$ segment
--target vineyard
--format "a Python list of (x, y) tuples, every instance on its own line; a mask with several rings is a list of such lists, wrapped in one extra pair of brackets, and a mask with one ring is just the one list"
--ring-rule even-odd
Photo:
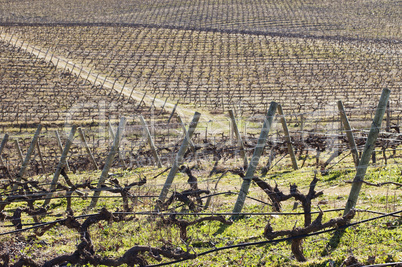
[(76, 0), (58, 1), (41, 0), (30, 2), (2, 0), (0, 8), (0, 266), (202, 266), (402, 266), (402, 203), (400, 191), (402, 184), (402, 107), (401, 6), (398, 1), (233, 1), (134, 1)]

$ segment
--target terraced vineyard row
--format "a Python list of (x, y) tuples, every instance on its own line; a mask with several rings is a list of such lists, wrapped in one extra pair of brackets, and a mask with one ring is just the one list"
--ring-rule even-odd
[(77, 0), (59, 1), (42, 1), (31, 2), (9, 1), (0, 7), (0, 23), (7, 24), (39, 24), (50, 25), (60, 23), (82, 25), (110, 24), (121, 25), (138, 25), (189, 29), (194, 30), (210, 30), (232, 32), (241, 32), (271, 34), (282, 36), (297, 36), (302, 37), (309, 36), (317, 38), (341, 38), (385, 40), (396, 40), (400, 42), (401, 24), (401, 13), (400, 2), (389, 0), (341, 2), (328, 0), (322, 1), (298, 1), (250, 0), (245, 1), (235, 0), (202, 0), (197, 1), (183, 0), (130, 1), (126, 0), (115, 3), (110, 1), (100, 0), (81, 1)]
[[(56, 69), (53, 65), (38, 58), (27, 52), (21, 51), (9, 44), (0, 42), (0, 63), (2, 67), (0, 73), (0, 89), (2, 93), (0, 97), (0, 123), (4, 126), (29, 126), (37, 123), (59, 125), (74, 122), (82, 124), (97, 124), (101, 121), (116, 119), (122, 115), (133, 115), (141, 113), (146, 117), (150, 107), (139, 106), (139, 103), (120, 94), (114, 90), (107, 90), (99, 86), (95, 86), (84, 78), (73, 75), (68, 70)], [(162, 114), (160, 110), (154, 110), (158, 114)]]
[(372, 109), (375, 105), (374, 97), (385, 87), (394, 91), (391, 106), (396, 114), (402, 106), (401, 79), (402, 75), (400, 67), (402, 63), (399, 54), (400, 45), (391, 43), (364, 43), (310, 39), (275, 37), (260, 35), (232, 34), (217, 32), (181, 30), (143, 27), (66, 27), (62, 26), (42, 27), (32, 27), (9, 27), (2, 30), (24, 41), (63, 56), (93, 69), (139, 91), (145, 91), (160, 98), (178, 99), (181, 103), (220, 113), (226, 109), (236, 107), (246, 114), (263, 113), (270, 101), (274, 100), (281, 103), (287, 113), (306, 112), (334, 104), (336, 100), (343, 100), (346, 106), (356, 108), (352, 113), (356, 115), (365, 115), (365, 109)]

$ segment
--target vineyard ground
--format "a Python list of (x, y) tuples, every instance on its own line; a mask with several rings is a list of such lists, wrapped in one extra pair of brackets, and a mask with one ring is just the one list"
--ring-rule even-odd
[[(347, 228), (345, 233), (337, 249), (329, 251), (326, 247), (332, 236), (332, 232), (306, 238), (303, 244), (304, 254), (308, 260), (305, 264), (297, 262), (290, 252), (290, 243), (285, 242), (226, 250), (199, 257), (193, 260), (179, 263), (174, 266), (338, 266), (350, 255), (354, 255), (361, 263), (368, 264), (402, 261), (402, 235), (401, 218), (387, 217), (376, 221)], [(91, 227), (92, 241), (97, 255), (104, 257), (117, 258), (134, 245), (144, 245), (156, 247), (172, 247), (178, 250), (186, 250), (186, 243), (180, 239), (177, 226), (161, 225), (158, 218), (154, 219), (144, 215), (135, 215), (135, 221), (112, 223), (100, 222)], [(197, 253), (230, 245), (266, 240), (262, 234), (268, 220), (276, 231), (301, 227), (303, 223), (302, 215), (247, 215), (230, 226), (224, 227), (218, 222), (206, 222), (188, 227), (187, 242)], [(49, 230), (42, 236), (36, 236), (30, 231), (19, 233), (11, 239), (9, 235), (0, 237), (4, 250), (14, 251), (17, 260), (22, 254), (40, 263), (63, 254), (70, 254), (75, 251), (79, 236), (75, 231), (61, 226)], [(313, 211), (335, 209), (344, 208), (350, 189), (350, 184), (344, 182), (353, 179), (354, 172), (347, 168), (345, 171), (332, 171), (325, 175), (318, 174), (319, 181), (316, 190), (323, 190), (324, 194), (312, 202)], [(363, 210), (374, 210), (382, 212), (392, 212), (400, 209), (402, 205), (399, 189), (394, 186), (382, 187), (364, 186), (356, 208)], [(112, 174), (117, 176), (122, 184), (127, 184), (148, 177), (146, 185), (130, 191), (135, 195), (158, 196), (165, 179), (165, 174), (153, 179), (162, 169), (146, 167), (132, 170), (113, 169)], [(313, 176), (313, 169), (308, 167), (295, 171), (290, 171), (290, 166), (286, 166), (269, 173), (264, 179), (273, 186), (275, 182), (284, 193), (288, 192), (290, 183), (296, 183), (301, 191), (305, 193)], [(113, 211), (122, 206), (121, 198), (101, 198), (95, 210), (85, 211), (91, 199), (73, 198), (72, 206), (75, 215), (96, 212), (103, 208)], [(396, 182), (402, 181), (402, 171), (398, 165), (370, 167), (365, 180), (372, 182), (384, 181), (384, 177)], [(200, 189), (212, 189), (221, 174), (207, 178), (208, 172), (213, 167), (213, 162), (201, 161), (192, 172), (198, 179)], [(218, 213), (231, 212), (237, 195), (228, 194), (213, 197), (210, 207), (203, 212)], [(53, 199), (49, 207), (49, 212), (42, 220), (43, 222), (66, 218), (66, 198)], [(228, 174), (220, 180), (217, 192), (236, 192), (242, 183), (238, 175)], [(133, 206), (133, 212), (138, 214), (154, 209), (155, 197), (143, 198), (139, 197)], [(271, 207), (249, 199), (243, 211), (247, 213), (273, 212)], [(97, 181), (101, 171), (87, 172), (68, 174), (73, 182), (81, 182), (85, 180)], [(186, 189), (187, 175), (179, 172), (172, 187), (178, 191)], [(269, 202), (266, 194), (254, 185), (248, 196), (264, 202)], [(302, 212), (301, 206), (294, 210), (294, 201), (290, 200), (282, 203), (282, 212)], [(359, 211), (354, 220), (361, 220), (376, 216), (367, 212)], [(324, 214), (324, 221), (341, 216), (342, 210)], [(189, 213), (187, 209), (176, 203), (170, 211)], [(32, 179), (45, 183), (51, 180), (51, 175), (42, 175)], [(23, 203), (14, 203), (7, 207), (7, 211), (23, 206)], [(32, 217), (22, 216), (24, 224), (33, 223)], [(184, 216), (180, 218), (190, 221), (200, 217)], [(148, 264), (157, 264), (157, 260), (147, 257)], [(307, 160), (307, 166), (314, 166), (314, 158)], [(114, 194), (102, 192), (102, 196), (112, 197)], [(10, 227), (3, 227), (1, 232), (9, 231)], [(229, 166), (236, 166), (236, 162), (227, 162)], [(37, 201), (36, 205), (40, 206), (42, 201)], [(341, 164), (349, 165), (350, 161)], [(6, 221), (2, 226), (9, 225)]]

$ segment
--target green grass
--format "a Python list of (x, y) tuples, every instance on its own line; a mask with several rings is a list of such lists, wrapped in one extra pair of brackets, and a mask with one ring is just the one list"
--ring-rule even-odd
[[(173, 266), (338, 266), (348, 255), (355, 255), (361, 263), (366, 263), (369, 257), (375, 256), (375, 264), (402, 260), (402, 232), (401, 219), (389, 217), (351, 227), (346, 230), (337, 248), (329, 251), (326, 246), (334, 233), (327, 233), (306, 238), (303, 243), (304, 255), (309, 260), (305, 263), (298, 263), (292, 255), (289, 242), (284, 242), (224, 250), (199, 257), (194, 260), (179, 263)], [(116, 258), (122, 256), (126, 250), (136, 245), (147, 245), (157, 247), (169, 246), (186, 250), (186, 245), (179, 237), (179, 230), (177, 226), (160, 225), (158, 218), (151, 220), (148, 216), (136, 215), (136, 220), (130, 222), (108, 223), (103, 221), (92, 226), (90, 231), (97, 256)], [(278, 216), (274, 215), (247, 215), (230, 226), (224, 227), (218, 222), (204, 222), (187, 228), (188, 244), (198, 253), (222, 247), (248, 242), (264, 241), (263, 230), (269, 220), (275, 231), (302, 227), (304, 222), (303, 216), (297, 215)], [(21, 251), (25, 255), (39, 261), (49, 260), (59, 255), (73, 253), (79, 241), (79, 233), (62, 226), (56, 226), (40, 237), (34, 237), (32, 231), (22, 232), (19, 237), (25, 245)], [(327, 200), (320, 206), (323, 210), (344, 207), (351, 186), (342, 181), (353, 179), (354, 169), (337, 169), (325, 175), (317, 174), (320, 180), (315, 191), (324, 190), (324, 195), (312, 201), (312, 211), (318, 211), (318, 201)], [(363, 185), (357, 208), (388, 212), (401, 209), (402, 201), (398, 189), (391, 185), (384, 188), (371, 187)], [(290, 171), (290, 166), (270, 171), (264, 179), (273, 186), (275, 181), (285, 194), (289, 192), (289, 184), (296, 183), (301, 192), (307, 193), (313, 174), (313, 169), (308, 167), (295, 171)], [(386, 167), (369, 167), (366, 179), (373, 182), (385, 181), (400, 181), (402, 177), (398, 165), (390, 165)], [(149, 178), (158, 174), (161, 170), (149, 167), (145, 167), (129, 171), (114, 169), (113, 173), (118, 174), (122, 184), (137, 181), (140, 174)], [(237, 195), (220, 195), (212, 198), (211, 205), (207, 212), (231, 212)], [(193, 172), (198, 178), (200, 188), (213, 188), (219, 175), (207, 179), (207, 173), (214, 162), (204, 162)], [(135, 194), (158, 195), (166, 177), (166, 173), (155, 179), (149, 179), (146, 185), (130, 190)], [(66, 199), (54, 199), (49, 206), (49, 214), (42, 219), (47, 222), (66, 217)], [(236, 192), (241, 184), (239, 176), (228, 174), (219, 181), (218, 192)], [(99, 199), (97, 208), (92, 213), (104, 207), (111, 211), (121, 210), (122, 202), (120, 198)], [(248, 199), (243, 211), (248, 212), (271, 212), (270, 207)], [(100, 177), (100, 171), (69, 174), (74, 183), (86, 179), (95, 181)], [(153, 210), (155, 198), (140, 198), (134, 208), (135, 212)], [(91, 199), (73, 198), (73, 204), (75, 215), (83, 214)], [(188, 188), (186, 175), (179, 173), (176, 177), (172, 188), (180, 191)], [(266, 194), (253, 184), (248, 195), (268, 202)], [(283, 212), (302, 212), (300, 205), (296, 210), (292, 210), (295, 201), (291, 199), (283, 203)], [(377, 215), (359, 211), (353, 221), (363, 220)], [(325, 213), (323, 222), (342, 215), (342, 211)], [(23, 202), (7, 205), (6, 211), (25, 206)], [(23, 223), (33, 223), (33, 219), (23, 213)], [(182, 219), (191, 220), (198, 218), (191, 216), (178, 216)], [(189, 212), (184, 206), (175, 210), (181, 212)], [(158, 263), (153, 258), (147, 256), (148, 263)], [(2, 236), (1, 242), (8, 240), (12, 235)], [(316, 159), (308, 159), (308, 164), (313, 164)], [(3, 228), (2, 232), (8, 231), (13, 228)], [(112, 195), (103, 192), (102, 195)], [(37, 179), (46, 179), (42, 176)], [(42, 205), (38, 200), (37, 205)]]

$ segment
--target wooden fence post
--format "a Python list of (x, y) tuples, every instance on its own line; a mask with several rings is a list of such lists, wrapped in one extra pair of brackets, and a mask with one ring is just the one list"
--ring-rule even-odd
[(78, 128), (78, 132), (82, 142), (83, 143), (88, 154), (92, 163), (94, 166), (96, 170), (98, 170), (98, 166), (89, 147), (86, 141), (85, 135), (82, 129), (83, 128)]
[(281, 117), (280, 119), (284, 131), (285, 137), (286, 143), (287, 141), (288, 152), (291, 158), (293, 169), (297, 171), (298, 167), (292, 144), (285, 117), (284, 116), (283, 110), (281, 105), (279, 103), (278, 105), (278, 113)]
[[(261, 155), (264, 149), (267, 137), (271, 127), (275, 113), (278, 104), (275, 102), (271, 102), (270, 106), (265, 119), (260, 135), (252, 157), (246, 172), (238, 197), (233, 210), (233, 213), (240, 213), (242, 209), (253, 177), (259, 161)], [(237, 215), (233, 215), (231, 219), (237, 219), (240, 217)]]
[(120, 140), (124, 131), (125, 124), (126, 122), (126, 118), (122, 117), (116, 132), (113, 144), (107, 158), (103, 169), (97, 185), (97, 189), (94, 193), (92, 200), (88, 208), (89, 209), (91, 209), (95, 207), (98, 201), (101, 192), (100, 189), (103, 184), (108, 177), (108, 172), (111, 166), (116, 153), (117, 153), (120, 142)]
[[(56, 138), (58, 145), (60, 153), (63, 153), (63, 149), (60, 137), (58, 131), (56, 130), (55, 132)], [(67, 171), (70, 171), (70, 169), (67, 159), (66, 161), (66, 165)]]
[(342, 101), (339, 100), (337, 103), (340, 114), (341, 120), (344, 127), (351, 151), (353, 158), (356, 169), (359, 164), (359, 157), (358, 152), (353, 134), (349, 121), (346, 115)]
[[(39, 124), (35, 133), (32, 141), (28, 150), (25, 158), (17, 177), (17, 182), (20, 182), (25, 173), (29, 163), (31, 157), (34, 150), (39, 137), (40, 133), (42, 129), (42, 125), (40, 124)], [(18, 185), (16, 184), (15, 183), (12, 189), (14, 191), (17, 189)]]
[[(191, 123), (187, 132), (187, 134), (184, 138), (183, 142), (176, 156), (173, 164), (164, 185), (159, 197), (159, 203), (163, 203), (166, 197), (170, 187), (177, 172), (179, 168), (179, 165), (182, 164), (183, 158), (189, 144), (189, 142), (192, 137), (199, 120), (201, 114), (197, 112), (195, 112)], [(160, 208), (157, 204), (156, 209)]]
[(229, 110), (229, 113), (232, 124), (232, 129), (234, 132), (236, 136), (237, 144), (239, 148), (241, 157), (242, 157), (243, 161), (243, 165), (244, 169), (247, 169), (248, 165), (248, 162), (244, 147), (243, 141), (238, 128), (237, 125), (233, 110)]
[(357, 168), (356, 174), (354, 179), (352, 185), (348, 200), (345, 207), (344, 215), (348, 213), (352, 209), (355, 207), (364, 178), (367, 168), (369, 163), (370, 157), (375, 147), (375, 143), (377, 139), (380, 130), (383, 117), (386, 109), (386, 105), (388, 101), (390, 93), (390, 90), (386, 88), (387, 89), (383, 89), (371, 127), (365, 146), (363, 152), (361, 159)]
[(76, 125), (73, 125), (63, 151), (58, 164), (51, 183), (50, 188), (50, 192), (47, 196), (43, 205), (44, 206), (48, 205), (50, 202), (52, 196), (57, 184), (58, 180), (59, 177), (62, 170), (66, 164), (66, 159), (70, 148), (73, 142), (74, 137), (77, 127)]
[(154, 157), (157, 164), (158, 168), (162, 168), (162, 166), (159, 155), (158, 156), (157, 150), (154, 144), (152, 137), (150, 133), (147, 125), (145, 120), (144, 119), (142, 115), (139, 115), (140, 120), (143, 127), (147, 136), (148, 142), (150, 146)]

